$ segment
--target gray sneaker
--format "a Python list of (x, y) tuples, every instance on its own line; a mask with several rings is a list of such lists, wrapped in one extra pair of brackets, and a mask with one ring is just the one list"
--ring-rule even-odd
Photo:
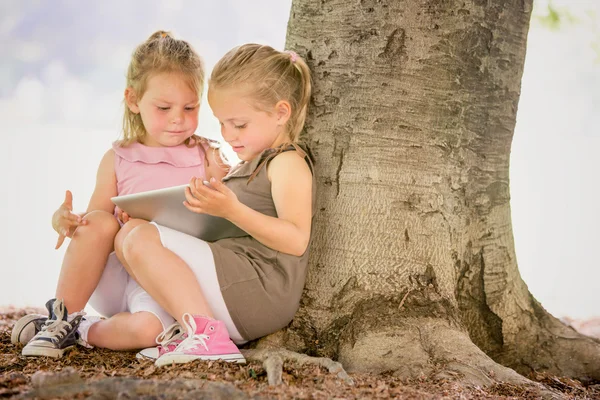
[(40, 314), (28, 314), (17, 321), (14, 326), (12, 330), (11, 337), (11, 344), (27, 344), (42, 328), (48, 317), (44, 315)]
[(49, 317), (45, 322), (41, 329), (27, 344), (22, 351), (22, 356), (44, 356), (58, 358), (62, 357), (65, 351), (75, 346), (79, 337), (77, 330), (82, 318), (83, 314), (77, 314), (68, 322), (68, 313), (62, 299), (51, 299), (45, 304), (49, 312)]

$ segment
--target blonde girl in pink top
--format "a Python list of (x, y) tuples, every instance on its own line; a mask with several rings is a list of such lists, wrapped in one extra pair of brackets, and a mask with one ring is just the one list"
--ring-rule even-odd
[[(77, 214), (72, 212), (72, 194), (67, 190), (64, 202), (53, 215), (52, 224), (59, 236), (56, 247), (60, 247), (66, 237), (72, 238), (64, 258), (55, 297), (47, 302), (49, 317), (38, 314), (26, 315), (13, 327), (12, 338), (13, 343), (26, 343), (22, 355), (61, 357), (65, 351), (77, 343), (119, 350), (154, 346), (157, 335), (176, 321), (144, 291), (115, 255), (115, 243), (122, 243), (122, 239), (114, 241), (128, 232), (120, 228), (130, 218), (115, 208), (110, 197), (189, 183), (193, 177), (219, 180), (229, 171), (215, 143), (195, 135), (198, 124), (199, 105), (204, 85), (204, 71), (201, 59), (186, 41), (174, 39), (168, 32), (158, 31), (135, 49), (127, 73), (127, 83), (124, 95), (125, 109), (122, 140), (114, 143), (101, 159), (96, 178), (96, 186), (85, 213)], [(104, 319), (84, 316), (83, 309), (88, 302), (96, 311), (108, 318)]]

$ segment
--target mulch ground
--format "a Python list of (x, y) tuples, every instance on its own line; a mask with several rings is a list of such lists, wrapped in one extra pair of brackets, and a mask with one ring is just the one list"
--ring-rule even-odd
[[(134, 352), (119, 352), (100, 349), (90, 350), (78, 347), (59, 360), (43, 358), (25, 358), (20, 355), (22, 346), (13, 346), (10, 341), (10, 331), (15, 321), (30, 310), (9, 310), (0, 311), (0, 399), (15, 397), (27, 398), (35, 394), (31, 376), (38, 371), (65, 371), (72, 367), (89, 386), (104, 380), (109, 377), (136, 378), (161, 385), (188, 380), (201, 381), (214, 386), (211, 382), (227, 383), (228, 387), (251, 398), (280, 399), (382, 399), (392, 398), (413, 399), (540, 399), (540, 394), (527, 388), (506, 384), (497, 384), (489, 388), (463, 387), (450, 381), (437, 381), (427, 380), (403, 381), (392, 376), (361, 374), (350, 374), (354, 381), (354, 386), (349, 386), (319, 367), (294, 365), (290, 363), (284, 364), (283, 384), (275, 387), (268, 385), (266, 373), (260, 363), (241, 365), (218, 362), (196, 362), (191, 364), (156, 368), (152, 362), (137, 360)], [(554, 377), (539, 374), (532, 378), (555, 390), (560, 397), (567, 399), (600, 399), (600, 384), (585, 386), (576, 380)], [(94, 397), (92, 392), (83, 393), (53, 398), (85, 398)], [(169, 398), (167, 391), (156, 395), (146, 394), (144, 398)], [(193, 398), (200, 398), (199, 392), (194, 392)], [(133, 398), (122, 394), (118, 398)], [(205, 394), (203, 398), (216, 398)]]

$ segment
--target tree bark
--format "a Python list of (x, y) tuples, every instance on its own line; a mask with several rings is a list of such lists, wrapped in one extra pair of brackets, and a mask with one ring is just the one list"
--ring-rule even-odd
[(523, 375), (539, 370), (574, 378), (600, 380), (600, 343), (578, 334), (548, 314), (529, 292), (518, 271), (511, 225), (509, 179), (509, 158), (516, 117), (532, 0), (513, 1), (403, 0), (293, 0), (285, 48), (295, 50), (306, 59), (313, 73), (313, 95), (305, 135), (317, 159), (318, 203), (306, 288), (297, 317), (281, 338), (287, 348), (339, 360), (350, 371), (392, 372), (405, 377), (457, 375), (470, 382), (484, 384), (494, 377), (504, 380), (521, 379), (511, 368)]

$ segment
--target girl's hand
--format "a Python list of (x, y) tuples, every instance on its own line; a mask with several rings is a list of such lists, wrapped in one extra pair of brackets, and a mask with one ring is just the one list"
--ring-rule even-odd
[(202, 179), (192, 178), (189, 185), (185, 192), (186, 200), (184, 204), (189, 210), (198, 213), (202, 213), (220, 217), (227, 218), (233, 213), (236, 207), (240, 204), (235, 194), (222, 182), (214, 178), (210, 178), (210, 187), (204, 184)]
[(123, 224), (127, 223), (130, 219), (129, 215), (118, 207), (115, 207), (117, 214), (117, 219), (123, 223)]
[(72, 205), (72, 193), (67, 190), (65, 196), (65, 200), (52, 216), (52, 225), (54, 229), (59, 235), (55, 248), (56, 249), (60, 248), (66, 237), (71, 238), (78, 226), (87, 224), (87, 220), (84, 220), (82, 216), (77, 214), (72, 213), (73, 206)]

